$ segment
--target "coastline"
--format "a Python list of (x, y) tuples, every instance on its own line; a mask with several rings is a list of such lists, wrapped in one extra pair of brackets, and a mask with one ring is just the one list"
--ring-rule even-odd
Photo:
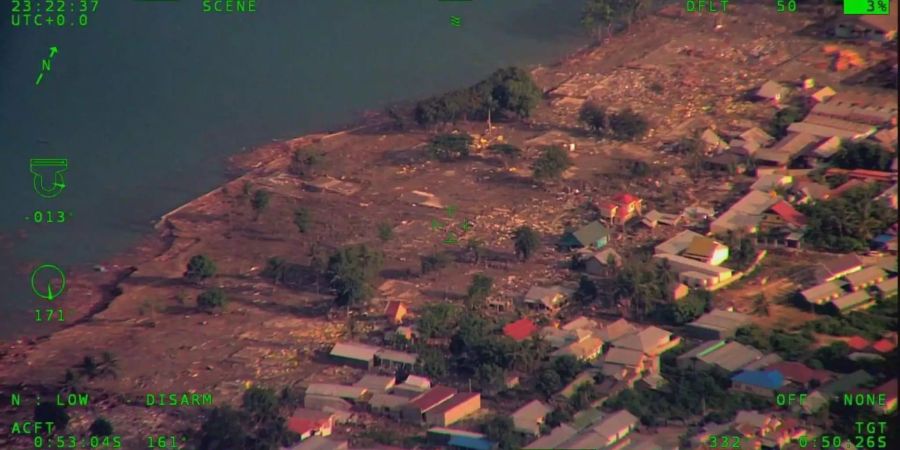
[[(0, 339), (0, 360), (19, 346), (36, 344), (45, 341), (55, 333), (84, 323), (105, 310), (120, 296), (113, 291), (134, 272), (137, 266), (150, 262), (162, 256), (171, 249), (174, 240), (168, 218), (187, 208), (197, 205), (228, 188), (254, 176), (286, 166), (293, 151), (302, 146), (369, 129), (376, 129), (387, 124), (384, 111), (393, 106), (407, 107), (418, 100), (414, 100), (391, 105), (380, 110), (367, 110), (360, 112), (357, 118), (333, 131), (309, 133), (288, 139), (276, 140), (226, 156), (226, 181), (213, 189), (201, 194), (161, 215), (148, 233), (127, 249), (95, 263), (91, 267), (104, 267), (102, 272), (86, 266), (75, 268), (69, 278), (73, 281), (68, 291), (71, 298), (78, 295), (95, 300), (67, 301), (66, 316), (72, 320), (49, 331), (43, 331), (38, 324), (13, 338)], [(582, 59), (588, 58), (592, 52), (601, 47), (601, 43), (592, 41), (547, 64), (539, 64), (527, 70), (533, 75), (540, 71), (569, 64), (576, 64)], [(443, 92), (436, 92), (431, 95), (438, 95)]]

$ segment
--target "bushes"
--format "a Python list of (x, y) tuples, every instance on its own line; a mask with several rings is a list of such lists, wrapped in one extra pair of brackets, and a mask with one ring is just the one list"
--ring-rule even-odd
[(841, 144), (841, 149), (832, 157), (832, 162), (835, 166), (846, 169), (862, 169), (884, 171), (889, 170), (894, 156), (893, 154), (883, 149), (879, 144), (864, 141), (862, 142), (845, 142)]
[(224, 308), (227, 302), (227, 298), (224, 292), (220, 289), (216, 288), (205, 291), (197, 296), (197, 307), (201, 310), (207, 312), (212, 312), (218, 309)]
[(896, 220), (896, 213), (882, 202), (872, 201), (881, 188), (873, 183), (869, 185), (849, 190), (839, 197), (832, 199), (799, 206), (799, 210), (807, 217), (807, 226), (804, 239), (816, 247), (837, 252), (843, 252), (867, 250), (872, 238), (886, 228)]
[(289, 168), (289, 172), (300, 177), (311, 177), (317, 175), (323, 168), (325, 164), (325, 157), (323, 152), (313, 149), (298, 149), (293, 155)]
[(209, 258), (204, 255), (194, 255), (189, 261), (187, 265), (186, 270), (183, 276), (190, 281), (197, 282), (211, 277), (215, 275), (217, 271), (217, 268), (214, 262)]
[(440, 270), (448, 266), (452, 260), (450, 256), (444, 252), (439, 252), (429, 255), (421, 256), (421, 272), (423, 275)]
[(565, 171), (573, 164), (567, 152), (561, 148), (556, 146), (552, 146), (544, 149), (540, 157), (533, 163), (533, 175), (536, 180), (552, 180), (560, 178)]
[(469, 134), (442, 134), (433, 138), (430, 144), (426, 149), (426, 153), (431, 159), (435, 159), (444, 162), (462, 159), (469, 155), (473, 139)]
[(469, 88), (455, 91), (430, 98), (417, 103), (414, 112), (416, 122), (424, 126), (438, 123), (455, 121), (459, 119), (482, 119), (487, 117), (489, 113), (504, 116), (528, 117), (540, 100), (542, 93), (526, 70), (514, 67), (497, 70), (486, 79)]
[(618, 140), (627, 141), (634, 140), (642, 136), (647, 132), (649, 125), (645, 118), (630, 108), (626, 108), (609, 114), (604, 107), (594, 102), (586, 102), (582, 107), (579, 113), (579, 119), (591, 132), (599, 136), (612, 138)]

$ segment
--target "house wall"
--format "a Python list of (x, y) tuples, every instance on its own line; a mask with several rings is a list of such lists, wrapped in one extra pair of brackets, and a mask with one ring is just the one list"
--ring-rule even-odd
[(330, 355), (330, 358), (338, 364), (348, 365), (361, 368), (368, 369), (372, 368), (374, 364), (374, 360), (367, 360), (369, 361), (347, 358), (339, 356)]
[(481, 400), (480, 396), (475, 396), (451, 409), (439, 414), (434, 414), (426, 413), (426, 423), (433, 426), (448, 426), (479, 410), (481, 406)]

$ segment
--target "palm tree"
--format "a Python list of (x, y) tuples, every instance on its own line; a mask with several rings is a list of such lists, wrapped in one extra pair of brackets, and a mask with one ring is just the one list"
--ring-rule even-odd
[(86, 355), (80, 364), (76, 366), (81, 376), (85, 376), (91, 379), (95, 378), (98, 374), (99, 367), (97, 363), (92, 356)]
[(108, 351), (104, 351), (100, 357), (98, 376), (103, 377), (109, 377), (114, 379), (118, 377), (119, 366), (118, 365), (118, 361), (114, 354)]

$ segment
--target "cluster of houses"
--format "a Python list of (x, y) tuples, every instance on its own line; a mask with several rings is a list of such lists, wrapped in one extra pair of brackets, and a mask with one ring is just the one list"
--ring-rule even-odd
[(832, 312), (844, 313), (867, 308), (875, 304), (876, 298), (887, 298), (897, 295), (898, 282), (897, 273), (897, 259), (892, 256), (883, 257), (876, 264), (866, 265), (856, 254), (847, 254), (831, 258), (817, 263), (815, 272), (816, 284), (803, 290), (799, 294), (808, 304), (821, 307), (829, 306)]

